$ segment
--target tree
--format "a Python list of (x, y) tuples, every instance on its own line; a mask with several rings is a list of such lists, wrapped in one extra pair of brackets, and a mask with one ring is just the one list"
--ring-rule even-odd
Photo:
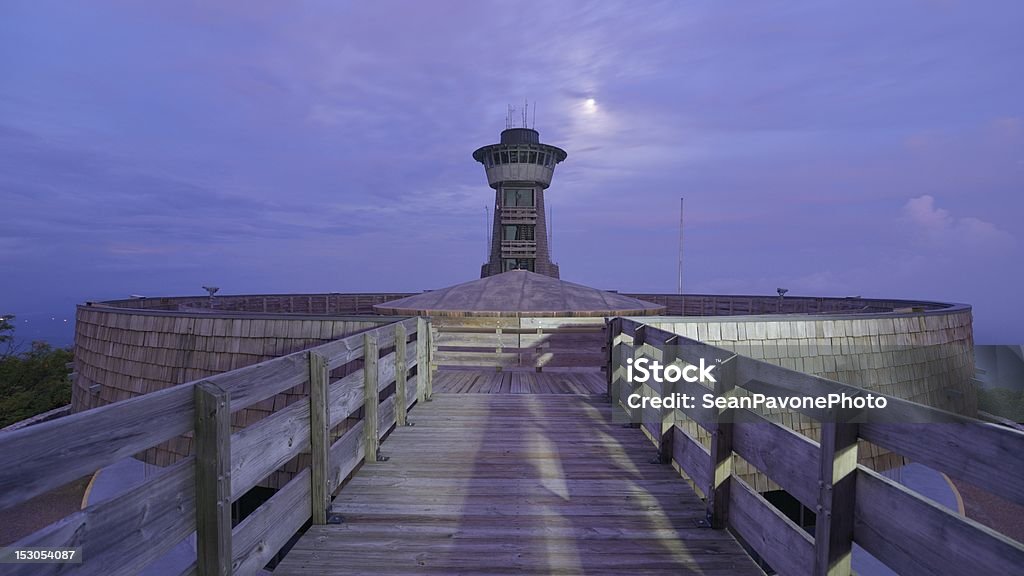
[(12, 322), (16, 316), (10, 314), (0, 315), (0, 359), (3, 359), (14, 354), (15, 350), (14, 339), (13, 335), (14, 331), (14, 326)]
[(1017, 422), (1024, 422), (1024, 391), (1001, 387), (979, 389), (978, 402), (978, 409)]
[(71, 399), (71, 383), (66, 365), (74, 359), (71, 349), (54, 349), (44, 342), (33, 342), (28, 351), (18, 354), (14, 341), (13, 315), (4, 315), (0, 321), (0, 345), (4, 350), (0, 355), (0, 428), (24, 419), (69, 404)]

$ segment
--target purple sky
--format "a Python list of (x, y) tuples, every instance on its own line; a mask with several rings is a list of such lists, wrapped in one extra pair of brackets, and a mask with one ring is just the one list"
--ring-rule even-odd
[(470, 158), (474, 148), (497, 141), (508, 103), (535, 101), (542, 140), (568, 150), (548, 195), (554, 213), (554, 255), (566, 280), (626, 291), (675, 291), (678, 197), (687, 197), (686, 291), (769, 294), (784, 286), (794, 295), (851, 295), (949, 300), (973, 304), (978, 343), (1023, 342), (1021, 218), (1024, 208), (1024, 4), (1017, 2), (742, 3), (387, 2), (283, 4), (46, 2), (0, 4), (0, 312), (70, 316), (76, 302), (130, 295), (196, 295), (203, 284), (219, 284), (225, 293), (422, 290), (476, 278), (485, 253), (484, 206), (493, 201), (481, 167)]

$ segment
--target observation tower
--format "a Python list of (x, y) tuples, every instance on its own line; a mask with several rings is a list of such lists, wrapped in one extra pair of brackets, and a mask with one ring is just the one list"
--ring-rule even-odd
[(512, 127), (510, 117), (506, 122), (506, 129), (501, 132), (499, 143), (481, 147), (473, 153), (473, 158), (484, 166), (489, 186), (495, 191), (493, 224), (490, 242), (489, 259), (481, 268), (481, 278), (519, 269), (559, 278), (559, 268), (551, 260), (544, 200), (546, 190), (550, 185), (555, 166), (566, 159), (567, 153), (560, 148), (540, 142), (538, 130), (527, 128), (523, 113), (523, 127)]

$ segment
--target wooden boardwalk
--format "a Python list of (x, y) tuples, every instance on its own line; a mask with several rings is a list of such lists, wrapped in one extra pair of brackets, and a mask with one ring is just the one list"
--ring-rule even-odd
[(415, 426), (395, 430), (382, 448), (389, 460), (364, 465), (333, 501), (333, 511), (343, 516), (343, 523), (310, 527), (275, 570), (274, 575), (437, 573), (441, 574), (640, 574), (758, 575), (762, 573), (728, 532), (701, 527), (705, 506), (670, 466), (650, 463), (656, 451), (639, 430), (613, 424), (605, 398), (592, 395), (436, 394), (433, 401), (421, 404), (409, 415)]
[[(887, 414), (864, 410), (862, 423), (835, 422), (814, 406), (796, 411), (820, 427), (816, 440), (755, 410), (731, 409), (725, 414), (698, 406), (632, 411), (643, 431), (613, 424), (603, 395), (582, 394), (606, 366), (617, 410), (629, 411), (625, 367), (638, 353), (693, 364), (707, 358), (725, 358), (716, 386), (718, 393), (863, 396), (864, 389), (765, 362), (627, 318), (601, 319), (603, 353), (572, 354), (597, 331), (564, 328), (559, 318), (521, 318), (519, 328), (494, 328), (494, 352), (449, 356), (455, 367), (507, 353), (505, 337), (517, 339), (515, 358), (474, 375), (427, 369), (439, 360), (441, 342), (485, 336), (487, 331), (459, 333), (421, 317), (400, 320), (277, 358), (1, 434), (0, 513), (154, 447), (188, 440), (194, 454), (19, 540), (17, 548), (82, 548), (75, 574), (260, 574), (272, 563), (280, 574), (587, 574), (672, 573), (745, 576), (761, 573), (730, 534), (740, 536), (761, 561), (781, 574), (850, 576), (854, 544), (901, 575), (1019, 574), (1024, 563), (1024, 544), (959, 514), (857, 462), (857, 446), (868, 443), (969, 484), (994, 497), (1024, 506), (1024, 485), (1012, 471), (1024, 469), (1024, 432), (886, 395)], [(754, 470), (817, 514), (813, 532), (802, 528), (747, 481)], [(276, 474), (281, 487), (236, 524), (230, 505)], [(247, 410), (300, 388), (309, 392), (240, 430), (231, 425)], [(167, 569), (162, 559), (193, 534), (197, 552), (189, 566)], [(4, 564), (3, 575), (32, 576), (67, 572), (58, 564)], [(709, 495), (707, 508), (668, 465), (651, 464), (656, 447), (662, 461), (669, 459)], [(291, 474), (281, 467), (300, 458), (310, 464)], [(461, 393), (434, 392), (430, 403), (431, 381)], [(327, 525), (331, 506), (345, 521)], [(345, 432), (336, 440), (330, 430), (345, 421)], [(700, 527), (707, 512), (715, 530)], [(381, 436), (387, 462), (378, 459)], [(644, 384), (643, 394), (661, 393)]]
[(447, 369), (437, 371), (434, 376), (433, 389), (435, 393), (533, 394), (604, 394), (607, 387), (605, 374), (598, 369), (588, 370), (551, 370), (543, 372), (506, 370), (501, 372), (474, 370)]

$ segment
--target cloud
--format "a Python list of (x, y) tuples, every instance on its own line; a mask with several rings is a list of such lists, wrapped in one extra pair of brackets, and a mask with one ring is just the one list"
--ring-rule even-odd
[(1011, 245), (1016, 241), (1012, 234), (999, 228), (994, 224), (975, 217), (955, 217), (947, 210), (936, 206), (934, 197), (928, 194), (909, 199), (903, 207), (903, 217), (912, 227), (911, 231), (921, 243), (937, 246), (942, 246), (958, 244), (973, 247), (994, 247)]
[(13, 239), (0, 246), (4, 251), (19, 245), (27, 258), (56, 247), (109, 245), (107, 253), (118, 256), (194, 252), (195, 248), (238, 241), (313, 238), (324, 235), (352, 237), (367, 229), (363, 221), (339, 218), (325, 210), (319, 201), (293, 198), (290, 202), (266, 200), (187, 178), (148, 172), (127, 164), (122, 158), (85, 148), (54, 142), (30, 133), (0, 126), (0, 193), (4, 206), (4, 225), (0, 230), (0, 237)]
[(908, 200), (904, 207), (904, 213), (911, 222), (930, 233), (945, 231), (952, 226), (953, 220), (947, 210), (934, 207), (934, 198), (928, 194)]

